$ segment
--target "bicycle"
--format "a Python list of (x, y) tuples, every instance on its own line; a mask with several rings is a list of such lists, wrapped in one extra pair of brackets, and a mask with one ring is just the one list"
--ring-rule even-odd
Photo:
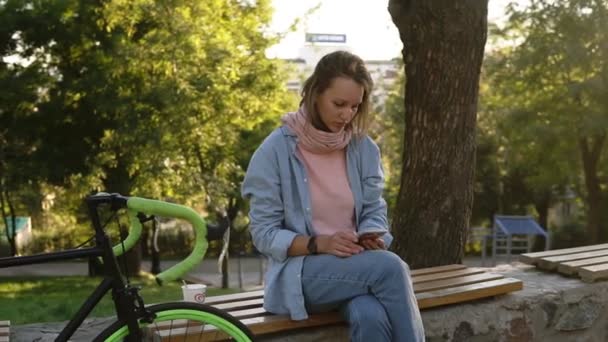
[[(250, 330), (237, 319), (222, 310), (203, 304), (177, 301), (153, 305), (146, 307), (137, 287), (131, 285), (121, 272), (116, 258), (134, 246), (142, 233), (142, 223), (154, 218), (154, 215), (182, 219), (191, 223), (195, 230), (195, 245), (191, 254), (177, 264), (156, 276), (156, 281), (160, 286), (164, 282), (176, 280), (201, 261), (205, 254), (208, 244), (206, 237), (207, 231), (206, 223), (195, 211), (188, 207), (161, 201), (136, 197), (128, 197), (117, 194), (99, 193), (86, 198), (86, 203), (95, 233), (95, 243), (93, 247), (77, 248), (62, 251), (25, 256), (0, 258), (0, 268), (42, 263), (51, 261), (91, 257), (101, 258), (104, 266), (105, 277), (74, 315), (57, 337), (55, 341), (68, 341), (103, 297), (111, 290), (116, 312), (117, 319), (100, 333), (94, 340), (96, 342), (133, 341), (171, 341), (173, 336), (185, 341), (231, 340), (245, 342), (253, 341), (254, 337)], [(109, 206), (115, 216), (119, 209), (126, 209), (130, 224), (129, 234), (119, 245), (112, 246), (109, 236), (104, 229), (109, 221), (102, 225), (98, 209), (103, 205)]]

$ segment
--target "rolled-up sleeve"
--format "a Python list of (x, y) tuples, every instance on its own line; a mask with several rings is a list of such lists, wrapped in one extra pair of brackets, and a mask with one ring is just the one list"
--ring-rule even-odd
[(277, 156), (263, 144), (253, 155), (248, 167), (241, 191), (244, 198), (249, 199), (250, 203), (249, 220), (250, 218), (249, 228), (254, 245), (261, 253), (282, 263), (287, 257), (287, 251), (296, 235), (293, 231), (284, 228), (284, 207), (281, 192), (281, 184)]
[(359, 222), (359, 231), (362, 232), (372, 229), (383, 228), (387, 230), (387, 234), (383, 236), (387, 248), (393, 240), (392, 235), (388, 231), (387, 204), (383, 197), (384, 183), (384, 175), (380, 153), (378, 146), (369, 139), (363, 150), (364, 159), (361, 166), (362, 194), (363, 201), (361, 215)]

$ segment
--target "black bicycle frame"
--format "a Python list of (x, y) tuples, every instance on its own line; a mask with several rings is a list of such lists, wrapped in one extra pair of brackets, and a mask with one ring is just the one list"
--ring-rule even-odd
[(24, 265), (37, 264), (60, 260), (65, 260), (89, 257), (101, 257), (105, 266), (105, 275), (103, 280), (85, 301), (77, 312), (59, 334), (55, 341), (67, 341), (74, 333), (93, 309), (108, 292), (112, 289), (112, 296), (115, 306), (118, 319), (128, 322), (130, 334), (129, 341), (140, 341), (141, 333), (138, 325), (135, 302), (136, 298), (131, 291), (127, 291), (128, 286), (119, 268), (117, 260), (112, 250), (112, 246), (109, 238), (101, 225), (97, 208), (100, 204), (107, 203), (115, 209), (126, 206), (126, 198), (118, 195), (109, 195), (105, 196), (93, 196), (86, 199), (90, 217), (95, 231), (95, 247), (76, 249), (26, 256), (0, 258), (0, 268), (5, 268)]

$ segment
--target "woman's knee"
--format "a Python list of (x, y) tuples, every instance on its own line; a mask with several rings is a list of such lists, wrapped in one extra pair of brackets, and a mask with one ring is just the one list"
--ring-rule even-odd
[(343, 312), (352, 329), (358, 330), (360, 329), (364, 331), (368, 330), (383, 334), (390, 334), (390, 322), (384, 307), (374, 295), (363, 295), (354, 298), (347, 303), (343, 309)]
[(380, 273), (384, 275), (393, 276), (400, 275), (406, 278), (410, 278), (410, 271), (409, 267), (399, 256), (392, 252), (388, 251), (373, 251), (372, 255), (376, 259), (374, 263)]

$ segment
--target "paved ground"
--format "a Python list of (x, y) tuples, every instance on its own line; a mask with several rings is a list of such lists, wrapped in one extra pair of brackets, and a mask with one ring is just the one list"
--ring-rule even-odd
[[(87, 263), (83, 262), (53, 262), (44, 264), (30, 265), (0, 269), (0, 277), (7, 276), (58, 276), (81, 275), (87, 275), (88, 271)], [(246, 289), (258, 286), (262, 284), (262, 272), (264, 264), (262, 258), (252, 257), (241, 258), (235, 257), (231, 257), (229, 263), (229, 287)], [(209, 285), (216, 287), (221, 287), (221, 274), (219, 270), (217, 259), (206, 259), (188, 274), (194, 277)], [(165, 270), (176, 263), (176, 261), (163, 261), (161, 264), (161, 269)], [(151, 266), (149, 261), (143, 261), (142, 266), (142, 270), (149, 271)]]

